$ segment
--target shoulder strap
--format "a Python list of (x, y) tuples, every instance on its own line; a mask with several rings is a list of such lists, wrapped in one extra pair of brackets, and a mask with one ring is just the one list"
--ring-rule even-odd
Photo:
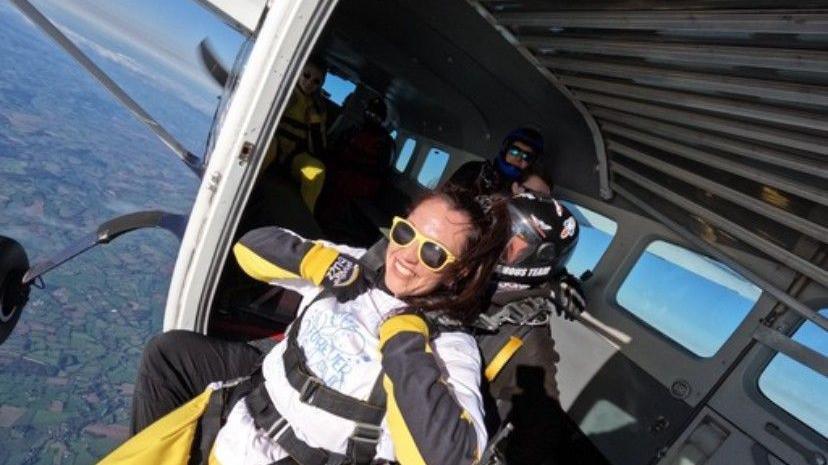
[(385, 413), (384, 405), (380, 406), (346, 395), (324, 384), (307, 365), (305, 353), (297, 341), (302, 320), (307, 311), (308, 307), (292, 324), (287, 336), (286, 348), (283, 354), (283, 361), (287, 379), (293, 388), (299, 392), (301, 401), (317, 407), (340, 417), (360, 423), (379, 425)]
[(382, 238), (370, 247), (364, 255), (358, 260), (365, 266), (367, 270), (376, 273), (384, 266), (385, 253), (388, 245), (388, 241), (386, 238)]
[[(382, 434), (382, 429), (379, 424), (375, 425), (357, 422), (351, 436), (349, 437), (346, 454), (354, 465), (361, 465), (370, 464), (376, 455), (376, 450)], [(367, 401), (370, 405), (380, 406), (385, 410), (387, 397), (383, 384), (384, 373), (382, 370), (377, 377), (371, 392)]]

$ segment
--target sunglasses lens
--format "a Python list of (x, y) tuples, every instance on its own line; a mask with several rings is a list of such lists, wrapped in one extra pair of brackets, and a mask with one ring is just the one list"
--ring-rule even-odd
[(527, 161), (531, 161), (533, 158), (533, 154), (522, 150), (516, 147), (509, 148), (508, 154), (513, 157), (521, 159)]
[(445, 264), (448, 258), (447, 251), (441, 246), (429, 241), (423, 243), (421, 251), (421, 259), (426, 266), (436, 269), (439, 268)]
[(402, 222), (398, 222), (393, 225), (390, 234), (392, 241), (399, 245), (404, 246), (408, 245), (414, 240), (416, 233), (411, 226), (406, 223)]

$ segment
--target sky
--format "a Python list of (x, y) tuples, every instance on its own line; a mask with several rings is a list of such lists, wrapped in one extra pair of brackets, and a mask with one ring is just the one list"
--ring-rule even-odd
[(215, 97), (221, 90), (203, 69), (197, 54), (197, 45), (204, 37), (209, 39), (223, 63), (230, 67), (244, 37), (233, 29), (218, 21), (212, 13), (192, 1), (139, 0), (97, 1), (91, 0), (36, 0), (33, 4), (81, 48), (91, 48), (107, 59), (155, 81), (160, 85), (177, 94), (197, 109), (210, 113), (215, 106)]

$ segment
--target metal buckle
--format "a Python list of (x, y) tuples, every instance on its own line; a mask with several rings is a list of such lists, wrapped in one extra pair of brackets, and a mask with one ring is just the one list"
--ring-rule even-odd
[(272, 439), (276, 439), (276, 436), (285, 431), (287, 426), (289, 426), (287, 422), (284, 418), (281, 418), (273, 424), (265, 433)]
[(351, 440), (356, 441), (376, 444), (380, 440), (382, 432), (382, 427), (364, 423), (356, 423), (355, 429), (350, 437)]
[(310, 375), (312, 376), (308, 376), (299, 392), (299, 397), (302, 402), (307, 402), (311, 397), (318, 387), (324, 384), (320, 378)]

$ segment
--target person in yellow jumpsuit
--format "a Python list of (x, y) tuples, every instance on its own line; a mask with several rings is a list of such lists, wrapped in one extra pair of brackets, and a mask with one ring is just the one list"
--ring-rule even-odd
[(322, 61), (312, 57), (305, 65), (277, 128), (275, 137), (266, 155), (263, 167), (265, 171), (280, 167), (288, 168), (292, 177), (299, 182), (301, 196), (308, 209), (313, 212), (317, 200), (321, 192), (325, 176), (325, 167), (322, 161), (327, 146), (326, 135), (327, 112), (324, 98), (321, 93), (321, 87), (324, 82), (326, 68)]

